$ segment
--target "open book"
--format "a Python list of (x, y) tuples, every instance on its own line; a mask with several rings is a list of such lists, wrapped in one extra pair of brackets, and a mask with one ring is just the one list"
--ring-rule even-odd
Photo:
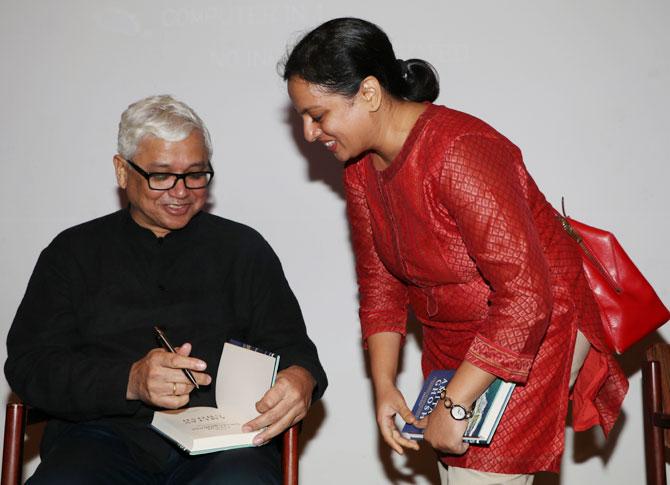
[[(489, 445), (513, 391), (515, 384), (496, 379), (482, 395), (476, 401), (473, 412), (473, 416), (469, 420), (462, 440), (472, 444)], [(436, 370), (431, 372), (425, 382), (412, 410), (415, 417), (422, 419), (432, 412), (439, 400), (440, 394), (454, 374), (455, 370)], [(419, 440), (423, 438), (423, 430), (407, 423), (402, 429), (402, 433), (408, 438)]]
[(192, 455), (207, 453), (229, 449), (253, 446), (252, 441), (259, 431), (243, 433), (242, 425), (259, 415), (255, 408), (255, 404), (273, 384), (279, 364), (279, 356), (242, 344), (225, 342), (221, 356), (215, 386), (215, 392), (217, 407), (196, 407), (155, 412), (151, 424), (155, 429)]

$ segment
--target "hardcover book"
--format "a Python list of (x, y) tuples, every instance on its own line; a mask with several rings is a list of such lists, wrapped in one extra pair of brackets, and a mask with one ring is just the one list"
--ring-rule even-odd
[(196, 407), (155, 412), (151, 425), (159, 432), (176, 443), (181, 448), (192, 455), (208, 453), (229, 449), (253, 446), (252, 440), (260, 431), (242, 432), (242, 425), (259, 415), (255, 408), (255, 404), (274, 383), (279, 363), (279, 356), (238, 342), (225, 342), (222, 352), (215, 385), (216, 407)]
[[(473, 411), (473, 416), (468, 421), (468, 425), (464, 434), (463, 440), (471, 444), (488, 445), (491, 441), (516, 384), (496, 379), (482, 395), (477, 399)], [(431, 372), (425, 381), (412, 410), (415, 417), (422, 419), (432, 412), (439, 400), (440, 394), (454, 374), (455, 370), (436, 370)], [(406, 424), (401, 431), (405, 436), (412, 439), (419, 440), (423, 438), (423, 430), (411, 424)]]

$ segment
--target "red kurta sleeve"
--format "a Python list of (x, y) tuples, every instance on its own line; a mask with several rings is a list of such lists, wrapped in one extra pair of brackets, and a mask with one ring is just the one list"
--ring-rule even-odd
[(405, 338), (406, 328), (408, 297), (405, 285), (387, 271), (376, 251), (372, 233), (372, 226), (363, 186), (356, 167), (352, 165), (346, 169), (344, 177), (347, 207), (347, 214), (351, 229), (353, 247), (355, 255), (360, 304), (359, 313), (364, 342), (371, 334), (387, 331), (398, 332)]
[(549, 270), (525, 194), (525, 173), (518, 149), (505, 140), (483, 135), (463, 135), (454, 140), (448, 148), (440, 183), (443, 203), (456, 224), (471, 257), (491, 289), (488, 315), (464, 357), (471, 363), (506, 380), (525, 383), (549, 321), (552, 299)]

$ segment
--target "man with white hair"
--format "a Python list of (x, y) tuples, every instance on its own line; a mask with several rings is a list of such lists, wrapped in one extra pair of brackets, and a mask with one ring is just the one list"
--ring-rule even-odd
[[(154, 96), (135, 102), (123, 114), (119, 126), (118, 153), (113, 160), (118, 183), (129, 201), (127, 208), (69, 229), (58, 235), (40, 256), (8, 336), (5, 372), (12, 389), (27, 403), (51, 415), (42, 443), (42, 461), (30, 483), (234, 483), (279, 483), (281, 472), (276, 436), (304, 417), (313, 401), (321, 396), (327, 384), (315, 347), (307, 335), (299, 306), (285, 279), (280, 262), (266, 241), (253, 229), (202, 211), (214, 173), (211, 163), (211, 140), (205, 124), (191, 108), (169, 96)], [(224, 341), (235, 339), (281, 355), (281, 366), (274, 386), (256, 403), (260, 416), (246, 424), (248, 431), (261, 430), (253, 442), (260, 446), (191, 457), (184, 454), (148, 426), (154, 410), (215, 405), (212, 386)], [(174, 342), (180, 344), (175, 354), (157, 348), (152, 326), (161, 325)], [(195, 389), (183, 370), (190, 370), (201, 389)]]

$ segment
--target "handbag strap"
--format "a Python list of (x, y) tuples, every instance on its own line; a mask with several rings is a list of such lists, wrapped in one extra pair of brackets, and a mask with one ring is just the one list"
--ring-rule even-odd
[(561, 205), (562, 215), (557, 213), (557, 217), (558, 217), (564, 229), (580, 246), (586, 252), (590, 254), (590, 252), (585, 245), (581, 236), (572, 226), (569, 222), (568, 217), (566, 214), (564, 202), (564, 198), (562, 195), (561, 200)]

